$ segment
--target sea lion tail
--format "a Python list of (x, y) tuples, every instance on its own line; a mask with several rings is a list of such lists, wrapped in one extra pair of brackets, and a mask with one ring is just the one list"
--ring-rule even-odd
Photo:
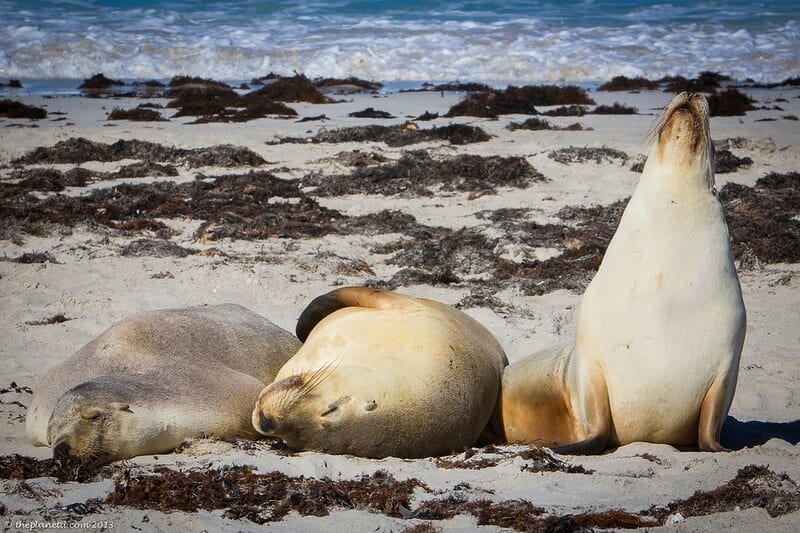
[(394, 307), (403, 302), (407, 303), (412, 298), (401, 294), (364, 287), (353, 286), (340, 288), (315, 298), (304, 310), (299, 317), (296, 328), (296, 334), (300, 341), (304, 342), (315, 326), (327, 316), (340, 309), (348, 307), (361, 307), (377, 309), (383, 309)]

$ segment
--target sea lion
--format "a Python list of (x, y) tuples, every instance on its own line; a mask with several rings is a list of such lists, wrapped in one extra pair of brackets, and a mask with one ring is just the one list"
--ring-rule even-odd
[(478, 322), (456, 309), (435, 301), (360, 287), (346, 287), (331, 292), (313, 300), (299, 317), (296, 332), (304, 344), (279, 372), (275, 381), (261, 393), (252, 415), (253, 426), (264, 435), (279, 437), (291, 447), (374, 458), (391, 456), (409, 458), (441, 455), (473, 445), (487, 424), (498, 397), (502, 368), (508, 363), (504, 351), (495, 338)]
[(96, 464), (134, 456), (168, 452), (189, 438), (211, 435), (218, 436), (258, 438), (250, 423), (250, 412), (263, 387), (272, 381), (280, 368), (297, 350), (301, 343), (290, 333), (239, 305), (226, 304), (214, 306), (150, 311), (131, 316), (113, 325), (66, 360), (43, 374), (35, 387), (26, 422), (27, 437), (36, 445), (53, 447), (55, 457), (67, 455), (77, 456)]
[(722, 209), (714, 190), (714, 155), (710, 138), (708, 104), (702, 95), (680, 93), (671, 102), (651, 132), (653, 145), (636, 189), (627, 206), (598, 271), (584, 293), (577, 317), (575, 343), (548, 349), (507, 367), (503, 376), (502, 399), (496, 415), (508, 441), (549, 446), (563, 453), (600, 453), (603, 449), (639, 441), (685, 446), (698, 445), (702, 451), (724, 450), (718, 439), (734, 394), (745, 331), (746, 315)]

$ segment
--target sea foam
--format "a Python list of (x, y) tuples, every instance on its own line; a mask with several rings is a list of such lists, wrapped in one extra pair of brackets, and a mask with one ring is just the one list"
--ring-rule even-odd
[(667, 74), (695, 75), (704, 69), (723, 72), (743, 80), (774, 81), (798, 75), (800, 51), (800, 16), (752, 7), (736, 2), (724, 8), (680, 2), (669, 4), (642, 3), (638, 8), (604, 13), (602, 6), (588, 1), (570, 11), (557, 2), (513, 2), (501, 9), (487, 2), (485, 13), (467, 2), (432, 2), (426, 10), (400, 7), (409, 3), (389, 2), (382, 7), (365, 7), (362, 14), (354, 2), (287, 3), (285, 8), (266, 9), (263, 2), (205, 2), (200, 6), (187, 0), (177, 0), (160, 6), (158, 2), (78, 0), (67, 3), (42, 1), (35, 10), (22, 1), (0, 0), (0, 78), (79, 79), (101, 72), (110, 77), (134, 79), (164, 78), (186, 74), (230, 80), (261, 76), (271, 71), (286, 74), (296, 71), (312, 76), (355, 77), (383, 80), (422, 80), (599, 81), (618, 75), (657, 77)]

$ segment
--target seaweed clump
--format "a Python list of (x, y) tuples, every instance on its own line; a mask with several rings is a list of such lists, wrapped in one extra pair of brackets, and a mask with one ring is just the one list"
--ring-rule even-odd
[[(397, 226), (400, 232), (413, 237), (374, 248), (373, 252), (379, 254), (394, 254), (385, 261), (403, 267), (389, 279), (369, 282), (371, 286), (394, 289), (403, 285), (422, 283), (437, 285), (457, 284), (470, 289), (471, 293), (464, 301), (467, 306), (487, 305), (494, 308), (503, 306), (491, 294), (513, 287), (527, 295), (540, 295), (559, 289), (583, 291), (598, 268), (608, 243), (613, 235), (627, 200), (607, 206), (563, 208), (557, 215), (572, 225), (540, 224), (523, 219), (526, 211), (498, 210), (489, 215), (495, 229), (502, 232), (502, 238), (489, 237), (478, 227), (454, 229), (416, 225)], [(510, 260), (499, 253), (500, 247), (509, 245), (525, 249), (544, 247), (566, 249), (561, 255), (544, 260)]]
[[(199, 239), (264, 239), (274, 237), (309, 238), (334, 233), (347, 234), (351, 233), (370, 234), (412, 227), (417, 223), (412, 217), (392, 212), (383, 212), (361, 217), (349, 217), (335, 210), (323, 207), (300, 191), (297, 184), (280, 179), (266, 172), (251, 172), (247, 174), (218, 176), (210, 180), (201, 175), (195, 181), (186, 183), (158, 182), (145, 185), (127, 183), (110, 188), (98, 189), (79, 197), (56, 195), (41, 200), (30, 195), (0, 204), (0, 227), (5, 235), (16, 230), (34, 234), (44, 234), (55, 226), (68, 227), (83, 223), (91, 227), (127, 231), (153, 230), (162, 239), (174, 233), (158, 219), (186, 217), (203, 221), (195, 236)], [(128, 255), (162, 253), (182, 257), (184, 251), (165, 246), (161, 243), (139, 243), (127, 251)]]
[(613, 163), (619, 161), (623, 162), (628, 159), (628, 155), (622, 151), (603, 146), (598, 148), (590, 147), (575, 147), (571, 146), (549, 152), (548, 157), (559, 163), (565, 164), (582, 163), (593, 161), (598, 164), (605, 162)]
[(586, 469), (580, 465), (574, 465), (561, 460), (548, 450), (531, 446), (525, 449), (519, 450), (500, 448), (490, 445), (480, 449), (472, 448), (465, 450), (463, 459), (447, 458), (441, 457), (436, 459), (436, 468), (451, 469), (482, 469), (496, 466), (502, 462), (518, 457), (532, 462), (523, 467), (523, 471), (530, 472), (556, 472), (586, 474), (590, 474), (594, 472)]
[(173, 117), (190, 116), (197, 116), (196, 124), (214, 122), (243, 122), (272, 115), (283, 117), (296, 117), (298, 112), (278, 101), (273, 95), (266, 94), (263, 90), (253, 91), (241, 96), (232, 88), (224, 83), (196, 78), (181, 77), (172, 79), (168, 94), (174, 98), (166, 106), (172, 108), (180, 108)]
[(726, 218), (732, 242), (734, 257), (739, 260), (747, 253), (752, 253), (761, 261), (767, 263), (793, 263), (800, 262), (800, 222), (797, 218), (800, 213), (800, 173), (793, 172), (785, 174), (770, 173), (756, 181), (755, 188), (729, 182), (719, 192), (719, 198), (725, 210)]
[(139, 509), (178, 510), (189, 512), (204, 510), (226, 509), (224, 517), (234, 519), (244, 518), (259, 524), (282, 520), (289, 512), (294, 511), (302, 515), (327, 516), (332, 508), (365, 510), (400, 518), (400, 509), (410, 507), (409, 501), (414, 489), (424, 485), (416, 479), (398, 481), (386, 472), (379, 471), (369, 476), (365, 475), (358, 479), (338, 481), (288, 476), (279, 472), (257, 474), (249, 467), (233, 467), (180, 473), (167, 468), (156, 468), (156, 475), (131, 476), (124, 484), (117, 483), (114, 492), (107, 497), (106, 504), (122, 505)]
[(32, 190), (52, 192), (59, 192), (70, 186), (82, 187), (91, 182), (134, 178), (150, 176), (178, 176), (178, 171), (174, 166), (145, 162), (122, 166), (117, 172), (104, 172), (94, 171), (79, 167), (64, 171), (52, 168), (42, 168), (38, 167), (17, 169), (11, 174), (12, 178), (21, 180), (14, 184), (5, 184), (0, 191), (0, 197), (8, 198), (21, 196)]
[[(749, 157), (744, 157), (740, 158), (736, 156), (729, 149), (720, 148), (715, 151), (715, 174), (734, 173), (740, 168), (748, 168), (753, 164), (753, 160)], [(630, 170), (639, 173), (643, 172), (645, 161), (640, 159), (632, 165)]]
[(108, 116), (108, 120), (124, 120), (150, 122), (155, 121), (167, 121), (157, 110), (149, 108), (138, 107), (129, 110), (125, 110), (120, 108), (114, 108)]
[(404, 124), (389, 126), (374, 125), (350, 127), (321, 131), (312, 138), (282, 138), (275, 144), (286, 143), (333, 143), (356, 142), (383, 142), (392, 147), (396, 147), (436, 140), (445, 140), (455, 145), (459, 145), (487, 141), (492, 137), (480, 127), (461, 124), (451, 124), (446, 126), (422, 129), (412, 122)]
[(112, 144), (91, 141), (85, 138), (80, 137), (61, 141), (50, 147), (40, 147), (11, 162), (15, 165), (34, 164), (80, 164), (89, 161), (110, 162), (125, 159), (136, 159), (154, 162), (185, 163), (191, 167), (210, 166), (232, 167), (237, 166), (261, 166), (267, 162), (257, 154), (246, 148), (229, 145), (219, 145), (208, 148), (192, 149), (182, 149), (139, 140), (119, 140)]
[(42, 477), (55, 477), (61, 482), (71, 481), (86, 482), (94, 478), (98, 473), (98, 467), (79, 458), (70, 456), (40, 460), (16, 454), (0, 456), (0, 479), (9, 479), (24, 480)]
[(59, 324), (73, 319), (66, 317), (62, 312), (45, 319), (26, 321), (26, 324), (34, 326)]
[(124, 82), (107, 78), (101, 72), (88, 79), (85, 79), (82, 84), (78, 88), (86, 95), (92, 97), (97, 97), (112, 92), (114, 87), (121, 87), (125, 85)]
[(359, 193), (388, 195), (399, 194), (422, 196), (432, 196), (431, 186), (436, 185), (447, 191), (476, 191), (491, 190), (496, 186), (525, 187), (536, 181), (544, 181), (544, 176), (535, 169), (522, 157), (485, 157), (474, 155), (463, 155), (440, 161), (434, 160), (426, 151), (411, 151), (404, 154), (394, 165), (366, 166), (358, 168), (350, 175), (337, 175), (309, 180), (308, 185), (317, 185), (314, 195), (327, 196), (334, 196)]
[(22, 264), (42, 264), (47, 263), (60, 264), (53, 255), (48, 252), (26, 252), (10, 261)]
[(519, 129), (535, 131), (548, 130), (571, 131), (582, 131), (587, 129), (577, 122), (567, 126), (561, 127), (553, 125), (549, 121), (535, 117), (527, 119), (521, 123), (513, 122), (509, 123), (506, 128), (512, 131), (521, 130)]
[(320, 92), (318, 88), (304, 74), (297, 74), (293, 77), (280, 77), (269, 83), (254, 93), (267, 97), (272, 100), (282, 102), (308, 102), (313, 104), (332, 103), (333, 101)]
[(446, 117), (468, 116), (492, 118), (506, 114), (520, 114), (535, 115), (539, 113), (534, 106), (546, 106), (576, 104), (591, 104), (595, 103), (584, 90), (576, 86), (561, 86), (547, 85), (543, 86), (528, 86), (520, 87), (510, 86), (504, 90), (491, 90), (469, 94), (466, 98), (449, 109)]
[(755, 110), (753, 104), (755, 101), (747, 95), (732, 87), (728, 87), (725, 91), (711, 94), (708, 98), (710, 116), (740, 116), (745, 115), (747, 111)]
[(604, 105), (599, 105), (595, 107), (593, 111), (591, 111), (592, 114), (613, 115), (621, 115), (638, 114), (638, 109), (620, 104), (619, 102), (615, 102), (612, 106)]
[(566, 116), (579, 117), (589, 113), (588, 107), (581, 105), (569, 105), (565, 106), (561, 106), (546, 111), (541, 114), (548, 116), (561, 117)]
[(488, 85), (483, 83), (471, 82), (464, 82), (457, 81), (438, 84), (424, 83), (419, 91), (423, 92), (427, 91), (438, 92), (480, 92), (494, 90)]
[(678, 513), (685, 517), (706, 515), (742, 509), (758, 507), (765, 509), (772, 518), (797, 511), (800, 507), (800, 487), (786, 474), (777, 474), (764, 466), (749, 465), (739, 470), (735, 478), (724, 485), (709, 491), (698, 491), (689, 498), (673, 502), (666, 506), (654, 506), (644, 514), (657, 518), (663, 524), (668, 516)]
[(121, 251), (121, 256), (136, 257), (143, 257), (147, 256), (154, 257), (171, 257), (184, 258), (197, 252), (193, 250), (185, 248), (173, 242), (167, 240), (137, 239), (124, 246)]
[(599, 91), (627, 91), (650, 90), (658, 89), (660, 83), (641, 77), (629, 78), (625, 76), (615, 76), (611, 81), (601, 84), (598, 88)]
[(350, 113), (348, 116), (356, 118), (367, 118), (388, 119), (396, 118), (388, 112), (380, 110), (375, 110), (373, 107), (369, 107), (363, 110)]
[(31, 106), (15, 101), (8, 99), (0, 100), (0, 116), (13, 119), (22, 118), (32, 119), (35, 120), (47, 118), (47, 111), (42, 108)]
[(736, 172), (739, 168), (748, 168), (753, 164), (753, 160), (751, 158), (747, 157), (740, 158), (734, 155), (730, 150), (715, 150), (715, 165), (717, 174)]
[(732, 80), (729, 76), (709, 71), (702, 71), (696, 78), (688, 79), (682, 76), (667, 76), (658, 81), (667, 84), (663, 92), (672, 92), (676, 93), (685, 92), (694, 93), (698, 92), (713, 93), (720, 87), (722, 82), (727, 82)]
[(620, 528), (627, 529), (657, 525), (656, 521), (648, 517), (642, 517), (636, 514), (618, 510), (570, 515), (545, 515), (545, 510), (524, 500), (493, 502), (486, 500), (465, 501), (456, 497), (425, 501), (414, 511), (413, 518), (433, 520), (445, 520), (460, 514), (470, 514), (476, 518), (478, 525), (492, 525), (517, 531), (536, 532), (585, 531), (596, 529), (613, 529)]

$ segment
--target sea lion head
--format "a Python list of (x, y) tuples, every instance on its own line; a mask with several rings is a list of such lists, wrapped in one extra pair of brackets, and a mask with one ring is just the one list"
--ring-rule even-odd
[(339, 447), (341, 438), (346, 432), (339, 431), (335, 432), (329, 431), (334, 426), (348, 426), (358, 417), (376, 409), (377, 405), (374, 401), (358, 402), (350, 395), (340, 394), (335, 385), (337, 380), (330, 376), (331, 371), (327, 367), (314, 372), (293, 375), (276, 381), (265, 388), (260, 394), (252, 414), (252, 426), (262, 435), (279, 438), (291, 447), (302, 448), (309, 442), (326, 443), (321, 451), (330, 451)]
[(129, 397), (131, 391), (119, 390), (118, 383), (111, 383), (107, 380), (94, 380), (77, 385), (66, 392), (58, 401), (49, 419), (47, 431), (48, 441), (53, 450), (53, 457), (57, 459), (69, 457), (79, 458), (87, 465), (97, 465), (118, 459), (129, 457), (128, 446), (135, 432), (131, 427), (134, 415), (127, 402), (118, 400), (122, 397)]
[(699, 182), (710, 189), (713, 185), (715, 167), (714, 148), (710, 137), (709, 114), (708, 102), (703, 95), (684, 92), (677, 94), (656, 122), (648, 137), (648, 141), (654, 144), (644, 170), (645, 174), (653, 172), (680, 177), (688, 182)]

